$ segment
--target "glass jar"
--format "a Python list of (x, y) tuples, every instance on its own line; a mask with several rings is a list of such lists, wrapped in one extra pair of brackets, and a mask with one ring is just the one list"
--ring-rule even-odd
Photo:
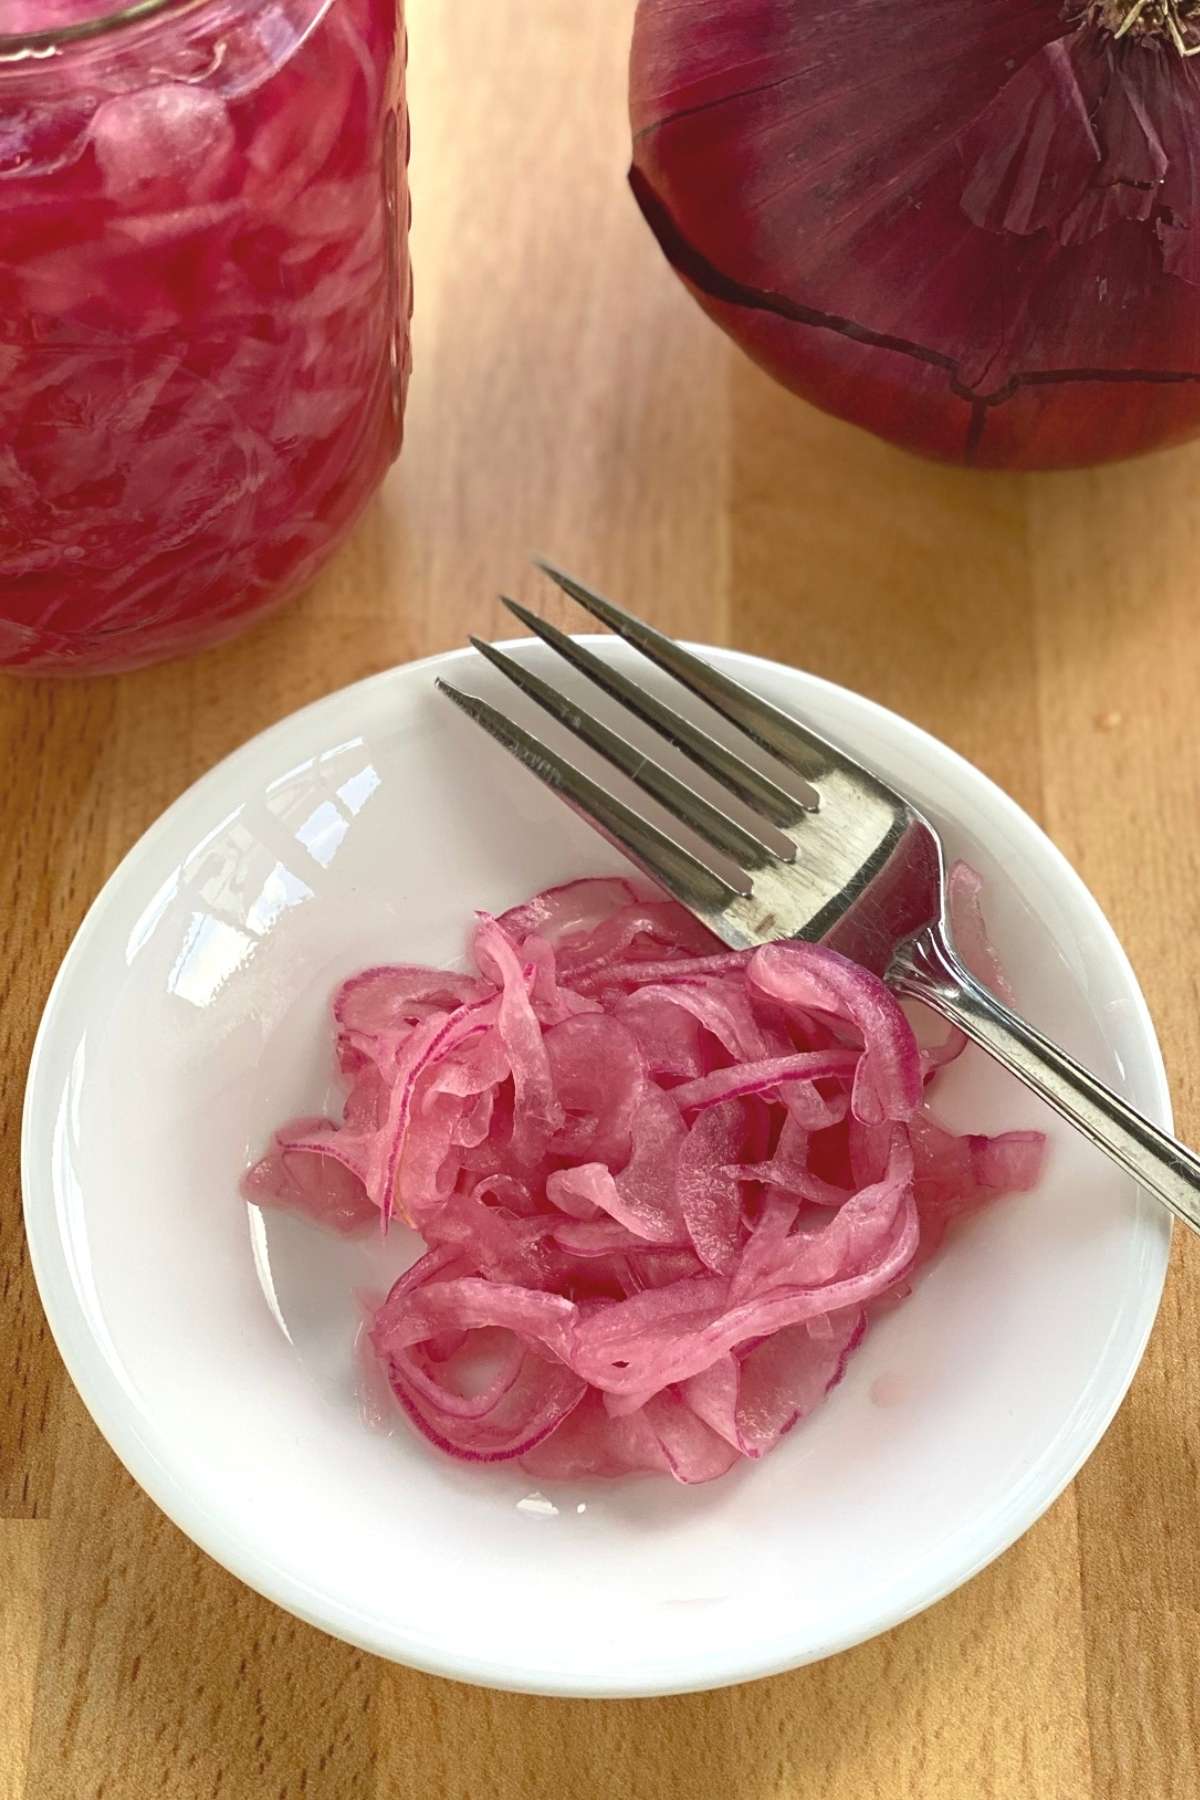
[(226, 637), (306, 583), (347, 530), (399, 450), (408, 366), (409, 277), (402, 21), (397, 0), (147, 0), (101, 19), (93, 0), (3, 0), (0, 43), (0, 667), (38, 674), (116, 670), (175, 655)]

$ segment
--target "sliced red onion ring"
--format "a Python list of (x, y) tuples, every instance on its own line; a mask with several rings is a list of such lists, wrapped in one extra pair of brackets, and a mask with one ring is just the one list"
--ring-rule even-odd
[(920, 1055), (910, 1026), (895, 998), (878, 978), (833, 951), (799, 943), (771, 944), (753, 953), (747, 974), (751, 985), (787, 1011), (819, 1016), (852, 1026), (862, 1038), (862, 1050), (853, 1086), (852, 1109), (865, 1122), (908, 1119), (921, 1104), (923, 1083)]
[[(333, 1000), (337, 1063), (347, 1085), (342, 1120), (305, 1118), (283, 1128), (244, 1186), (249, 1200), (293, 1210), (320, 1226), (350, 1233), (401, 1211), (431, 1246), (373, 1312), (369, 1349), (404, 1415), (440, 1450), (466, 1461), (520, 1460), (540, 1481), (652, 1471), (701, 1482), (766, 1453), (835, 1386), (874, 1312), (895, 1302), (951, 1224), (998, 1193), (1034, 1185), (1045, 1145), (1037, 1132), (954, 1135), (933, 1118), (927, 1100), (957, 1040), (921, 1052), (901, 1008), (877, 978), (828, 950), (792, 943), (727, 953), (679, 907), (607, 878), (569, 883), (476, 925), (473, 975), (398, 965), (370, 969), (342, 984)], [(981, 922), (977, 879), (967, 871), (951, 878), (957, 926), (973, 968), (1000, 985)]]

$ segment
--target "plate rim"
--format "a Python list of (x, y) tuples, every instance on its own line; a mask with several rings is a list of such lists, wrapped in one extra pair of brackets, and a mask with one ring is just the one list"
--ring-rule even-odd
[[(1137, 1335), (1130, 1339), (1128, 1362), (1090, 1428), (1044, 1490), (1020, 1507), (993, 1544), (955, 1564), (903, 1603), (884, 1610), (865, 1630), (856, 1624), (805, 1650), (767, 1639), (758, 1655), (685, 1672), (674, 1664), (642, 1669), (635, 1680), (566, 1675), (549, 1667), (514, 1667), (427, 1644), (412, 1632), (376, 1627), (341, 1600), (317, 1592), (291, 1570), (243, 1543), (220, 1515), (192, 1499), (188, 1488), (142, 1436), (105, 1358), (84, 1354), (96, 1337), (79, 1302), (59, 1223), (53, 1171), (38, 1139), (46, 1106), (56, 1099), (46, 1071), (64, 1000), (110, 905), (182, 815), (219, 785), (231, 764), (309, 717), (359, 694), (474, 659), (471, 649), (462, 646), (398, 664), (317, 697), (264, 727), (220, 758), (170, 802), (122, 856), (91, 901), (62, 959), (46, 998), (31, 1054), (23, 1101), (20, 1157), (24, 1228), (39, 1298), (57, 1350), (88, 1415), (133, 1480), (190, 1540), (247, 1586), (304, 1621), (369, 1653), (450, 1679), (512, 1692), (571, 1698), (639, 1698), (712, 1690), (786, 1672), (853, 1648), (917, 1616), (971, 1580), (1030, 1530), (1068, 1487), (1108, 1430), (1139, 1368), (1160, 1307), (1173, 1234), (1171, 1217), (1144, 1195), (1144, 1276), (1136, 1296)], [(688, 648), (732, 662), (750, 677), (756, 669), (777, 671), (806, 688), (842, 697), (905, 732), (986, 785), (1003, 812), (1037, 835), (1057, 878), (1073, 889), (1113, 968), (1127, 986), (1135, 1026), (1145, 1043), (1145, 1062), (1137, 1071), (1152, 1091), (1148, 1115), (1169, 1131), (1174, 1117), (1160, 1042), (1136, 973), (1114, 928), (1082, 877), (1037, 821), (985, 772), (928, 730), (871, 698), (834, 681), (753, 653), (686, 640)], [(537, 641), (524, 637), (498, 640), (501, 649), (518, 650)], [(578, 634), (587, 645), (612, 642), (605, 633)]]

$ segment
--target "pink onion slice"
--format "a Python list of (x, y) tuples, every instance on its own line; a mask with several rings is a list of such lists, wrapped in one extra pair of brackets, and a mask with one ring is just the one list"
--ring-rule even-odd
[(644, 1100), (645, 1079), (643, 1057), (634, 1034), (621, 1020), (601, 1012), (572, 1014), (544, 1033), (551, 1082), (564, 1118), (547, 1145), (551, 1155), (581, 1161), (595, 1160), (618, 1168), (629, 1159), (636, 1119)]
[[(454, 1250), (434, 1250), (398, 1280), (378, 1312), (368, 1335), (396, 1396), (414, 1424), (438, 1447), (467, 1461), (507, 1461), (526, 1454), (560, 1425), (584, 1396), (587, 1385), (547, 1349), (560, 1345), (575, 1308), (558, 1296), (453, 1273), (459, 1265)], [(454, 1364), (469, 1359), (471, 1342), (491, 1330), (503, 1340), (488, 1377), (474, 1394), (457, 1385)], [(428, 1350), (451, 1332), (457, 1343), (451, 1357), (437, 1358)]]
[(817, 1335), (810, 1324), (787, 1326), (756, 1344), (741, 1358), (728, 1354), (682, 1385), (688, 1405), (742, 1456), (757, 1460), (774, 1448), (782, 1436), (817, 1407), (844, 1374), (848, 1358), (865, 1333), (868, 1318), (863, 1308), (853, 1307), (822, 1318), (829, 1330)]
[(742, 1236), (741, 1198), (737, 1159), (742, 1154), (746, 1129), (744, 1110), (734, 1098), (700, 1113), (691, 1126), (678, 1154), (677, 1185), (680, 1209), (696, 1254), (705, 1267), (719, 1274), (729, 1274), (738, 1262)]
[(413, 1024), (435, 1012), (444, 1012), (485, 996), (485, 984), (478, 978), (408, 965), (370, 967), (345, 981), (334, 995), (333, 1014), (338, 1030), (369, 1041), (394, 1034), (404, 1037)]
[(524, 1468), (542, 1482), (618, 1476), (643, 1471), (662, 1472), (685, 1484), (705, 1482), (726, 1473), (739, 1460), (739, 1452), (705, 1421), (680, 1392), (656, 1396), (638, 1411), (617, 1416), (610, 1412), (599, 1393), (592, 1389), (564, 1423), (521, 1460)]
[(561, 938), (587, 933), (620, 910), (636, 903), (640, 895), (633, 883), (622, 878), (585, 877), (543, 891), (502, 914), (498, 922), (514, 943), (519, 944), (528, 936), (534, 935), (555, 947)]
[[(1045, 1146), (1039, 1133), (954, 1134), (938, 1123), (928, 1104), (956, 1040), (922, 1051), (902, 1010), (877, 978), (831, 951), (794, 942), (729, 953), (675, 903), (641, 895), (629, 882), (605, 878), (566, 883), (496, 917), (480, 914), (473, 940), (476, 971), (462, 974), (397, 965), (368, 969), (340, 985), (332, 1007), (337, 1066), (347, 1087), (341, 1120), (308, 1117), (283, 1128), (244, 1184), (249, 1200), (288, 1208), (325, 1228), (351, 1233), (400, 1213), (422, 1231), (429, 1249), (373, 1311), (368, 1347), (400, 1409), (435, 1446), (464, 1461), (519, 1461), (541, 1481), (651, 1471), (691, 1484), (763, 1456), (834, 1387), (875, 1312), (895, 1302), (954, 1221), (1000, 1194), (1034, 1186)], [(977, 881), (967, 872), (952, 877), (952, 903), (972, 966), (999, 983), (982, 928)]]
[(665, 955), (674, 960), (715, 949), (716, 944), (708, 930), (675, 901), (633, 901), (584, 934), (571, 934), (559, 939), (558, 960), (564, 980), (581, 986), (589, 976), (603, 970), (621, 958), (633, 956), (640, 951), (640, 959)]
[(861, 1056), (852, 1050), (831, 1049), (826, 1051), (798, 1053), (751, 1062), (716, 1071), (674, 1089), (672, 1099), (683, 1111), (698, 1109), (771, 1090), (786, 1090), (799, 1083), (809, 1084), (823, 1078), (855, 1076)]
[(468, 1462), (497, 1462), (523, 1458), (563, 1423), (587, 1392), (586, 1384), (563, 1365), (548, 1362), (527, 1351), (514, 1351), (514, 1359), (503, 1383), (494, 1384), (486, 1393), (486, 1406), (474, 1417), (461, 1417), (454, 1411), (455, 1390), (430, 1380), (419, 1382), (420, 1371), (409, 1353), (381, 1353), (393, 1393), (417, 1428), (439, 1449)]
[(956, 946), (969, 971), (981, 982), (1010, 1004), (1014, 998), (1011, 986), (988, 935), (982, 907), (982, 881), (977, 872), (960, 859), (952, 865), (947, 875), (947, 903)]
[(641, 1005), (656, 1004), (676, 1007), (691, 1015), (702, 1030), (710, 1034), (736, 1064), (761, 1059), (792, 1046), (772, 1041), (756, 1016), (745, 986), (743, 969), (739, 968), (733, 980), (722, 980), (712, 975), (697, 979), (678, 978), (667, 982), (650, 983), (635, 989), (626, 1002), (627, 1011), (631, 1014)]
[(922, 1100), (922, 1069), (912, 1030), (897, 1001), (879, 979), (837, 953), (814, 946), (792, 943), (769, 945), (755, 952), (748, 967), (750, 984), (789, 1011), (820, 1015), (851, 1024), (862, 1036), (863, 1048), (854, 1082), (852, 1106), (857, 1115), (868, 1122), (908, 1118), (916, 1111)]
[[(358, 1167), (346, 1160), (344, 1144), (338, 1142), (337, 1129), (330, 1120), (301, 1120), (279, 1130), (272, 1148), (248, 1174), (242, 1186), (246, 1198), (252, 1202), (284, 1207), (340, 1233), (351, 1234), (370, 1227), (379, 1217)], [(327, 1135), (328, 1149), (320, 1140)]]

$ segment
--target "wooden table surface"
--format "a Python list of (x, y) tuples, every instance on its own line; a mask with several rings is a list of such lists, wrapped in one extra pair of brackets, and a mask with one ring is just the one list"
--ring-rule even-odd
[(1116, 1423), (1077, 1481), (1027, 1537), (961, 1592), (903, 1628), (824, 1665), (715, 1695), (626, 1703), (556, 1702), (477, 1691), (378, 1663), (275, 1610), (198, 1552), (127, 1479), (74, 1396), (45, 1327), (23, 1244), (18, 1191), (18, 1112), (32, 1034), (54, 970), (95, 890), (140, 832), (195, 776), (254, 732), (335, 686), (498, 625), (497, 584), (534, 594), (526, 553), (542, 546), (673, 630), (777, 657), (861, 690), (929, 728), (983, 768), (1044, 824), (1096, 892), (1131, 954), (1160, 1028), (1183, 1132), (1199, 1137), (1197, 686), (1200, 446), (1109, 471), (1043, 478), (977, 477), (912, 461), (792, 401), (736, 355), (676, 285), (625, 192), (623, 92), (630, 0), (411, 0), (417, 357), (404, 458), (351, 543), (302, 602), (233, 646), (190, 662), (110, 681), (0, 685), (4, 737), (2, 955), (3, 1156), (0, 1218), (0, 1800), (585, 1800), (1116, 1800), (1187, 1800), (1200, 1793), (1197, 1351), (1200, 1345), (1200, 1248), (1178, 1240), (1165, 1303), (1146, 1362)]

